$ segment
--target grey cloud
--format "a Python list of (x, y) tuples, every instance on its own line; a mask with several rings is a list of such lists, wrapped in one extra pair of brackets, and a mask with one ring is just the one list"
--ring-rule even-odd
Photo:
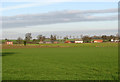
[(107, 9), (105, 10), (89, 10), (85, 11), (75, 10), (70, 10), (58, 11), (45, 13), (39, 14), (24, 15), (10, 16), (4, 16), (2, 22), (3, 20), (3, 28), (12, 28), (25, 27), (39, 25), (53, 24), (60, 23), (78, 22), (93, 21), (108, 21), (117, 20), (117, 15), (109, 16), (93, 16), (97, 14), (108, 13), (117, 13), (117, 9)]

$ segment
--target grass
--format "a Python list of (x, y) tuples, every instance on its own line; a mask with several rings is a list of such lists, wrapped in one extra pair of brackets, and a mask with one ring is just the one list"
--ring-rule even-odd
[(27, 44), (27, 46), (24, 46), (24, 44), (20, 44), (8, 45), (2, 45), (3, 50), (4, 49), (8, 49), (9, 47), (9, 49), (14, 48), (35, 48), (48, 47), (118, 47), (118, 43), (87, 43), (79, 44), (71, 43), (72, 44), (65, 43), (61, 43), (59, 44)]
[[(98, 44), (77, 44), (64, 44), (72, 47), (67, 48), (29, 48), (19, 49), (3, 49), (2, 62), (3, 60), (3, 80), (117, 80), (118, 78), (118, 48), (115, 43), (103, 43)], [(44, 45), (64, 45), (62, 44), (41, 44)], [(73, 47), (73, 46), (77, 45), (77, 47)]]

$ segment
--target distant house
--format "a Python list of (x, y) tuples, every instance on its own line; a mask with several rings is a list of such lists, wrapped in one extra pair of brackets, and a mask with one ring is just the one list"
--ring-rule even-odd
[(119, 40), (117, 39), (115, 40), (113, 41), (115, 42), (119, 42)]
[(48, 41), (44, 42), (47, 44), (51, 44), (53, 42)]
[(83, 43), (83, 40), (79, 40), (81, 41), (75, 41), (75, 43)]
[(13, 42), (11, 41), (7, 41), (6, 44), (9, 45), (13, 45)]
[(111, 42), (114, 42), (114, 39), (111, 39)]
[(93, 40), (94, 43), (102, 43), (104, 41), (102, 40)]
[(73, 43), (70, 41), (65, 41), (65, 43)]
[(60, 43), (57, 41), (52, 42), (55, 44), (56, 44)]
[(40, 40), (39, 44), (43, 44), (45, 42), (41, 41)]
[(120, 40), (118, 39), (111, 39), (111, 42), (119, 42)]

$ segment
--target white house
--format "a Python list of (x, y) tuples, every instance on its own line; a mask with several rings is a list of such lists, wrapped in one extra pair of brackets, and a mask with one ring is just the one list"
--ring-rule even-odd
[(119, 42), (119, 40), (114, 40), (115, 42)]
[(83, 43), (83, 40), (79, 40), (81, 41), (75, 41), (75, 43)]
[(119, 39), (114, 39), (116, 40), (112, 39), (111, 38), (111, 42), (119, 42)]
[(111, 42), (114, 42), (114, 39), (111, 39)]

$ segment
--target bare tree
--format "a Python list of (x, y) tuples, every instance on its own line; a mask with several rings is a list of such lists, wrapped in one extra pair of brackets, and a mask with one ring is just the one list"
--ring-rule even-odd
[(40, 41), (44, 41), (46, 39), (45, 36), (39, 35), (38, 34), (37, 39)]
[(107, 40), (107, 36), (106, 35), (102, 35), (101, 39), (102, 38), (105, 42)]
[(56, 39), (56, 35), (53, 36), (52, 34), (50, 37), (51, 42), (52, 42), (53, 44)]
[(33, 39), (32, 43), (36, 44), (37, 42), (37, 40), (35, 39)]
[(18, 44), (22, 44), (23, 43), (23, 39), (20, 37), (18, 37), (17, 42)]
[(54, 42), (54, 38), (52, 34), (50, 37), (51, 42), (53, 43)]
[(41, 41), (43, 36), (42, 35), (38, 35), (37, 38), (40, 42)]
[(7, 37), (6, 39), (5, 37), (5, 41), (8, 41)]
[(42, 40), (43, 42), (46, 38), (44, 35), (42, 38)]
[(54, 41), (57, 40), (56, 35), (54, 35)]
[(85, 43), (87, 43), (91, 42), (91, 37), (87, 36), (83, 36), (82, 38)]
[(68, 36), (64, 37), (64, 41), (65, 41), (69, 38), (67, 37)]
[(25, 36), (25, 41), (27, 42), (31, 40), (29, 39), (32, 39), (31, 33), (26, 33)]

